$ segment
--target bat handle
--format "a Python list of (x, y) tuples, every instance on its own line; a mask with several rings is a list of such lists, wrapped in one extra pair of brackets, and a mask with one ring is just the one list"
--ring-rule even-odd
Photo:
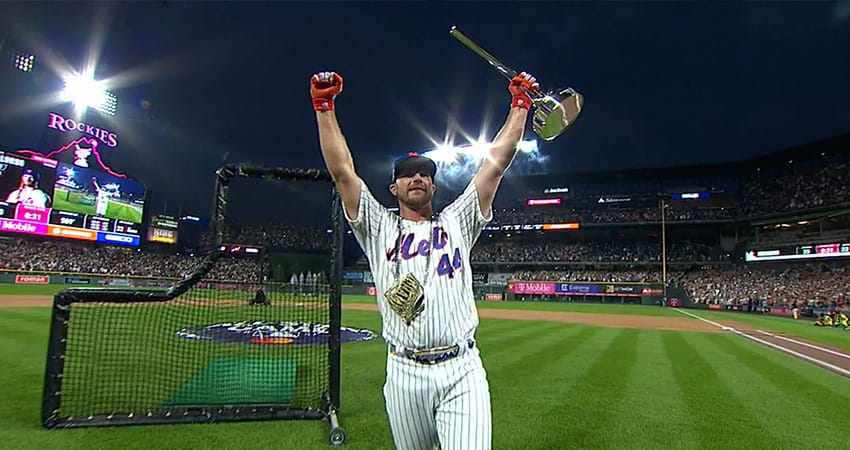
[(488, 52), (479, 46), (463, 34), (455, 25), (451, 27), (450, 34), (455, 38), (484, 59), (499, 72), (509, 80), (518, 74), (515, 70), (505, 65)]

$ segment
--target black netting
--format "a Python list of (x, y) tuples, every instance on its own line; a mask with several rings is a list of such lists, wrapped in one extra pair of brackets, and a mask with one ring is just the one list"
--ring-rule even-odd
[[(212, 238), (207, 244), (209, 255), (197, 258), (196, 270), (166, 290), (146, 287), (151, 281), (128, 280), (136, 286), (120, 290), (74, 289), (58, 294), (54, 306), (43, 410), (44, 425), (50, 427), (185, 421), (244, 420), (272, 418), (322, 418), (338, 404), (339, 316), (341, 233), (338, 200), (322, 172), (253, 168), (249, 172), (238, 167), (219, 172)], [(238, 221), (229, 220), (227, 212), (257, 206), (257, 186), (294, 208), (282, 211), (272, 225), (254, 225), (249, 214)], [(234, 181), (230, 190), (230, 177), (254, 178)], [(307, 218), (311, 226), (296, 222)]]

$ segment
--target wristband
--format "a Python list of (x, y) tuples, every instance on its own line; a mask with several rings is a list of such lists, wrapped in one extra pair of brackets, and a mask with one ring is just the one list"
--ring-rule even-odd
[(325, 111), (334, 110), (334, 101), (331, 99), (317, 98), (313, 98), (313, 106), (315, 111)]
[(512, 98), (511, 107), (519, 107), (529, 110), (532, 104), (531, 99), (526, 95), (517, 95)]

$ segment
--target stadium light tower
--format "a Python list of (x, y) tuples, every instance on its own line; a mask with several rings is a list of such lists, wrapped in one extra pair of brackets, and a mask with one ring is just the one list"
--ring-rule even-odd
[(72, 102), (79, 113), (83, 111), (87, 108), (91, 108), (108, 115), (115, 115), (117, 108), (117, 99), (114, 94), (105, 90), (101, 82), (97, 82), (89, 75), (72, 74), (65, 77), (65, 86), (61, 96), (63, 100)]
[(12, 57), (12, 61), (15, 68), (24, 72), (29, 72), (33, 71), (34, 66), (35, 56), (34, 55), (15, 52)]

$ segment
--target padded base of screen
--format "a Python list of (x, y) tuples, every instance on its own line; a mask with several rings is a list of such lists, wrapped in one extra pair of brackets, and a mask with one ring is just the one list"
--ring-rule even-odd
[(286, 405), (291, 404), (296, 378), (296, 362), (287, 358), (265, 358), (217, 357), (205, 368), (188, 381), (183, 386), (165, 405), (172, 406), (275, 404)]

